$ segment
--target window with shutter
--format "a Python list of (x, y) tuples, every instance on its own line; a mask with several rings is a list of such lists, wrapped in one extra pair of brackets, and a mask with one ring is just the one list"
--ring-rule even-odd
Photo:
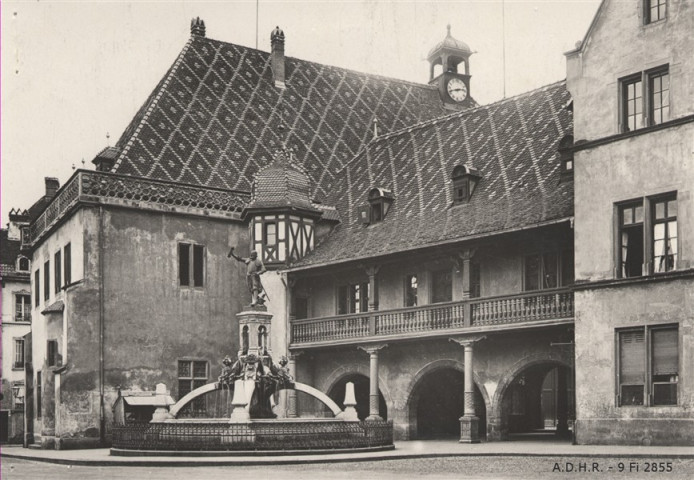
[(619, 405), (643, 405), (644, 401), (645, 379), (645, 355), (646, 351), (644, 329), (634, 331), (626, 331), (620, 332), (619, 340), (620, 352), (619, 362), (620, 368), (620, 375), (619, 379), (620, 387), (619, 395), (620, 399)]
[(678, 330), (675, 328), (664, 328), (662, 329), (653, 329), (651, 338), (652, 356), (652, 401), (653, 405), (673, 405), (677, 403), (678, 358)]
[(622, 406), (637, 405), (677, 405), (677, 390), (679, 366), (678, 333), (678, 327), (670, 325), (660, 326), (642, 327), (638, 329), (631, 329), (618, 332), (618, 368), (619, 376), (618, 405)]

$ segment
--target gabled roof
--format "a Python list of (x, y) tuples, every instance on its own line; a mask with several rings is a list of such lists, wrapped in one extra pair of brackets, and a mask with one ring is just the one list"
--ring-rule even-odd
[(286, 57), (285, 62), (286, 90), (274, 86), (269, 53), (194, 35), (115, 145), (120, 151), (112, 172), (227, 189), (250, 190), (253, 174), (272, 161), (272, 154), (280, 144), (277, 130), (282, 114), (289, 127), (288, 146), (296, 149), (296, 157), (302, 164), (319, 193), (327, 194), (338, 182), (335, 175), (372, 136), (372, 121), (377, 118), (381, 132), (391, 132), (445, 113), (436, 88)]
[[(335, 187), (331, 202), (337, 206), (343, 223), (295, 267), (315, 266), (361, 259), (464, 240), (470, 237), (515, 230), (567, 218), (573, 215), (573, 181), (560, 182), (560, 161), (558, 146), (561, 138), (572, 132), (572, 113), (563, 107), (570, 98), (563, 81), (499, 102), (423, 123), (373, 141), (339, 174), (342, 180)], [(392, 189), (395, 199), (384, 220), (367, 227), (359, 219), (358, 208), (367, 204), (367, 193), (374, 185)], [(465, 165), (478, 170), (481, 177), (468, 204), (453, 205), (451, 175), (456, 165)]]

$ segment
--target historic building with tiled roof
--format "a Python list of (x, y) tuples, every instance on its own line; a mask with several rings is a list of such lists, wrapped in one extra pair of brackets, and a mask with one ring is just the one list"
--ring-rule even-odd
[[(391, 421), (396, 439), (458, 438), (461, 442), (508, 439), (537, 433), (588, 442), (665, 443), (665, 423), (653, 420), (650, 411), (668, 415), (677, 434), (671, 443), (688, 443), (692, 345), (684, 286), (692, 273), (688, 231), (692, 210), (682, 132), (689, 132), (692, 107), (683, 100), (692, 84), (673, 80), (691, 65), (674, 52), (664, 61), (607, 73), (609, 31), (647, 29), (649, 35), (680, 38), (691, 23), (691, 9), (649, 27), (624, 14), (620, 2), (604, 1), (583, 46), (569, 55), (569, 79), (484, 106), (472, 99), (471, 48), (450, 33), (429, 52), (429, 83), (417, 84), (284, 57), (285, 32), (273, 29), (270, 53), (206, 38), (203, 20), (193, 19), (190, 39), (117, 142), (94, 156), (95, 170), (78, 170), (63, 186), (38, 202), (22, 242), (32, 261), (32, 344), (26, 393), (31, 440), (46, 447), (68, 448), (109, 444), (115, 401), (166, 384), (173, 399), (194, 398), (177, 416), (218, 417), (221, 398), (214, 387), (224, 355), (247, 355), (254, 344), (276, 356), (288, 355), (288, 369), (297, 381), (316, 387), (339, 404), (353, 383), (360, 421)], [(618, 320), (618, 298), (596, 301), (616, 288), (658, 290), (677, 306), (663, 311), (655, 299), (640, 307), (652, 317), (664, 312), (664, 320), (641, 325), (637, 312)], [(648, 152), (643, 140), (657, 137), (676, 175), (648, 186), (650, 175), (626, 165), (634, 150)], [(276, 397), (275, 414), (285, 417), (321, 417), (324, 407), (290, 390)], [(244, 257), (253, 250), (264, 263), (262, 306), (250, 305)], [(588, 364), (597, 370), (599, 403), (588, 397)], [(239, 313), (265, 318), (260, 326), (236, 319)], [(649, 102), (635, 108), (637, 79)], [(616, 81), (620, 86), (618, 105), (605, 101)], [(123, 411), (126, 418), (146, 418), (153, 410)], [(660, 365), (642, 373), (627, 361)], [(644, 263), (638, 281), (621, 278)], [(601, 423), (609, 422), (618, 434), (603, 433)], [(603, 328), (601, 339), (593, 340), (589, 330)], [(637, 351), (627, 341), (650, 341)], [(594, 69), (603, 76), (591, 91)], [(606, 156), (590, 157), (598, 148), (608, 148)], [(654, 342), (664, 342), (664, 354), (653, 350)], [(593, 312), (605, 310), (603, 325)], [(617, 405), (607, 398), (617, 389)], [(615, 185), (624, 176), (627, 190)]]
[(30, 218), (29, 212), (24, 210), (11, 209), (7, 228), (0, 229), (0, 280), (2, 287), (2, 297), (1, 301), (2, 313), (1, 327), (2, 349), (1, 382), (2, 381), (0, 404), (0, 443), (23, 443), (24, 421), (25, 375), (24, 369), (25, 337), (30, 331), (31, 319), (31, 303), (30, 280), (31, 263), (29, 257), (21, 249), (21, 229), (29, 224)]
[[(563, 82), (506, 100), (428, 121), (373, 139), (338, 174), (344, 179), (334, 189), (328, 202), (334, 204), (343, 215), (341, 224), (313, 253), (298, 263), (296, 267), (337, 263), (458, 242), (462, 238), (509, 232), (522, 228), (565, 221), (573, 216), (573, 182), (562, 181), (562, 165), (558, 154), (559, 142), (572, 133), (572, 115), (568, 108), (570, 97)], [(368, 204), (368, 192), (375, 186), (390, 190), (395, 200), (383, 220), (367, 229), (357, 210)], [(451, 182), (456, 166), (466, 166), (475, 170), (479, 177), (473, 193), (464, 203), (458, 202)]]

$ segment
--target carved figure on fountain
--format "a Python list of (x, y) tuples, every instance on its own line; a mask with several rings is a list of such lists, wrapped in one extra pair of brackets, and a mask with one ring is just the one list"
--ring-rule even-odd
[(239, 355), (236, 361), (232, 366), (230, 357), (226, 356), (223, 361), (222, 373), (218, 380), (221, 387), (232, 388), (237, 380), (242, 381), (247, 401), (247, 410), (251, 418), (276, 418), (276, 414), (272, 410), (272, 404), (271, 399), (278, 390), (294, 387), (293, 379), (287, 367), (288, 361), (286, 357), (282, 357), (279, 364), (275, 364), (270, 354), (265, 350), (259, 355), (252, 353), (245, 355)]

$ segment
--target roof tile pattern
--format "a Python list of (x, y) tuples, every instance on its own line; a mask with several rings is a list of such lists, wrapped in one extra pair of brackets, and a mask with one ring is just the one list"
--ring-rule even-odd
[(308, 177), (302, 169), (291, 162), (291, 152), (281, 151), (276, 153), (275, 160), (268, 166), (260, 169), (254, 178), (252, 199), (247, 208), (252, 209), (256, 208), (293, 207), (320, 213), (322, 212), (311, 203), (310, 192), (310, 182)]
[[(471, 236), (515, 229), (567, 217), (573, 215), (573, 182), (560, 182), (560, 162), (558, 144), (562, 137), (572, 132), (572, 115), (563, 107), (571, 97), (562, 82), (487, 106), (429, 121), (373, 141), (339, 174), (342, 181), (336, 185), (330, 203), (337, 204), (343, 223), (297, 266), (326, 264), (381, 255), (464, 239)], [(359, 206), (367, 205), (367, 195), (372, 186), (392, 189), (395, 199), (385, 220), (367, 227), (361, 224), (357, 214)], [(468, 204), (453, 205), (451, 175), (455, 166), (465, 164), (478, 170), (482, 176)]]
[(277, 127), (283, 118), (289, 125), (288, 145), (296, 150), (296, 155), (320, 193), (327, 194), (338, 183), (334, 176), (372, 136), (372, 120), (377, 117), (381, 132), (393, 131), (445, 113), (436, 88), (356, 72), (287, 57), (285, 70), (287, 89), (274, 87), (269, 53), (201, 37), (192, 37), (177, 59), (118, 141), (119, 154), (113, 172), (227, 189), (250, 190), (253, 175), (262, 167), (269, 164), (280, 143)]

